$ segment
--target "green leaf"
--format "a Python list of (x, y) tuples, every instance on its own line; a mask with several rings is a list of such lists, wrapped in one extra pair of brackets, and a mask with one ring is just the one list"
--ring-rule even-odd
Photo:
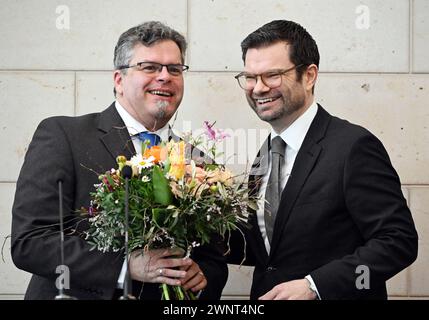
[(207, 164), (206, 166), (205, 164), (205, 168), (207, 171), (211, 171), (214, 170), (218, 168), (218, 165), (216, 164)]
[(171, 230), (172, 229), (175, 227), (179, 220), (178, 217), (178, 215), (174, 216), (175, 213), (176, 215), (176, 211), (173, 215), (172, 217), (174, 218), (173, 222), (170, 226)]
[(219, 182), (217, 182), (217, 185), (219, 192), (223, 199), (227, 199), (227, 193), (224, 186)]
[(164, 163), (164, 174), (167, 174), (169, 172), (171, 165), (169, 158), (168, 157)]
[(153, 222), (160, 227), (163, 227), (166, 219), (167, 218), (166, 214), (166, 210), (161, 208), (153, 208), (152, 211), (152, 218)]
[(173, 195), (169, 186), (168, 180), (165, 177), (163, 173), (159, 167), (155, 166), (153, 169), (152, 174), (152, 182), (153, 186), (154, 198), (155, 202), (162, 205), (168, 205), (172, 204), (173, 200)]
[(196, 174), (196, 164), (194, 160), (191, 160), (192, 175), (192, 179), (194, 179)]
[(259, 208), (257, 203), (255, 202), (257, 201), (249, 201), (247, 204), (252, 210), (257, 211)]

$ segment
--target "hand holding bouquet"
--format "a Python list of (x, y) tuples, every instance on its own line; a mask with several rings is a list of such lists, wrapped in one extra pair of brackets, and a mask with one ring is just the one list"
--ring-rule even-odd
[[(123, 249), (124, 223), (124, 180), (121, 175), (122, 168), (126, 165), (131, 166), (133, 174), (129, 182), (129, 250), (133, 251), (140, 248), (143, 252), (152, 249), (181, 248), (185, 253), (185, 257), (189, 257), (192, 248), (209, 243), (213, 235), (219, 235), (224, 238), (241, 223), (246, 221), (247, 206), (255, 207), (256, 199), (249, 199), (249, 191), (246, 184), (246, 175), (242, 175), (240, 180), (222, 165), (213, 163), (207, 157), (205, 161), (188, 156), (202, 140), (187, 139), (190, 141), (172, 141), (150, 148), (143, 144), (142, 154), (137, 154), (129, 160), (122, 156), (117, 157), (117, 167), (99, 176), (100, 181), (92, 195), (92, 201), (88, 211), (90, 227), (87, 233), (87, 240), (97, 249), (103, 251), (119, 251)], [(216, 142), (225, 137), (215, 131), (206, 123), (208, 150), (208, 156), (216, 157)], [(169, 298), (172, 291), (177, 299), (190, 298), (180, 287), (171, 288), (162, 284), (163, 298)]]

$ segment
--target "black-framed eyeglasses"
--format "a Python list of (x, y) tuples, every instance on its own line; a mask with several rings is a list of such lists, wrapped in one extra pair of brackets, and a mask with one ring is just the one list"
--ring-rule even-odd
[(167, 65), (149, 61), (143, 61), (137, 63), (133, 65), (129, 65), (119, 66), (118, 69), (121, 70), (129, 68), (136, 68), (136, 70), (141, 71), (147, 74), (153, 74), (157, 72), (162, 72), (163, 67), (166, 67), (169, 74), (173, 76), (179, 76), (189, 69), (189, 66), (181, 64), (169, 64)]
[(260, 74), (252, 74), (244, 72), (240, 73), (233, 78), (237, 79), (237, 80), (240, 87), (245, 90), (250, 90), (254, 89), (257, 83), (258, 76), (261, 80), (268, 88), (274, 89), (280, 86), (282, 82), (282, 76), (288, 72), (289, 72), (304, 65), (305, 64), (300, 64), (287, 69), (273, 70)]

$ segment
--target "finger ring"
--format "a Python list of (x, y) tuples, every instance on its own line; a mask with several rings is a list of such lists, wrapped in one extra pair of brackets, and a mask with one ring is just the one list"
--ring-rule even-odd
[(158, 270), (159, 274), (159, 275), (163, 275), (163, 269), (162, 268)]

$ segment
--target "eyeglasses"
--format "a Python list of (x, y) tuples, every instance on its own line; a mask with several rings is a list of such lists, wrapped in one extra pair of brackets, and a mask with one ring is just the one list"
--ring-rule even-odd
[(129, 65), (119, 66), (118, 69), (121, 70), (129, 68), (136, 68), (136, 70), (141, 71), (147, 74), (153, 74), (156, 72), (162, 72), (163, 67), (166, 67), (169, 74), (173, 76), (179, 76), (183, 74), (183, 72), (188, 70), (189, 66), (181, 64), (168, 64), (168, 65), (157, 63), (158, 62), (142, 61), (144, 62), (139, 62), (133, 65)]
[(251, 74), (244, 72), (242, 72), (234, 77), (236, 78), (240, 87), (245, 90), (250, 90), (254, 89), (257, 83), (258, 76), (261, 80), (267, 87), (272, 89), (276, 88), (280, 86), (282, 82), (282, 76), (288, 72), (289, 72), (304, 65), (305, 64), (301, 64), (284, 70), (274, 70), (270, 71), (260, 74)]

